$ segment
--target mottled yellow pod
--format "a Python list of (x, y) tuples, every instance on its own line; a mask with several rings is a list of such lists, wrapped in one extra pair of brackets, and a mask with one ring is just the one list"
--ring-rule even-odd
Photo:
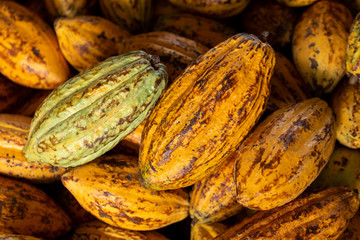
[(206, 223), (196, 222), (191, 228), (191, 240), (211, 240), (218, 236), (226, 231), (228, 227), (225, 225), (221, 223)]

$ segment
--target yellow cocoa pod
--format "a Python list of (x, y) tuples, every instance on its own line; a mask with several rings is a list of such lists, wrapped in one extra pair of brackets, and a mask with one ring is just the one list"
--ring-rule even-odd
[(50, 90), (37, 90), (32, 96), (27, 99), (27, 101), (23, 103), (23, 105), (13, 111), (16, 111), (13, 113), (19, 114), (25, 116), (33, 116), (36, 110), (42, 103), (45, 99), (52, 91)]
[(206, 223), (196, 222), (191, 228), (191, 240), (211, 240), (218, 236), (226, 231), (228, 227), (225, 225), (221, 223)]
[(294, 28), (296, 23), (298, 19), (298, 15), (296, 10), (292, 8), (273, 2), (265, 2), (261, 1), (250, 5), (240, 16), (242, 29), (246, 32), (254, 34), (258, 36), (265, 36), (268, 43), (275, 49), (284, 47), (290, 43)]
[(360, 121), (360, 111), (359, 107), (360, 97), (360, 83), (358, 82), (352, 84), (345, 80), (339, 86), (331, 97), (331, 105), (333, 110), (336, 117), (336, 123), (335, 127), (336, 135), (337, 140), (343, 145), (350, 148), (356, 149), (360, 148), (360, 131), (359, 127)]
[(142, 133), (145, 125), (146, 120), (145, 120), (133, 131), (129, 134), (116, 145), (112, 150), (115, 153), (121, 153), (134, 156), (138, 156), (140, 146), (141, 138)]
[(201, 54), (205, 53), (208, 49), (207, 47), (195, 41), (170, 32), (160, 31), (156, 32), (152, 32), (136, 35), (123, 39), (118, 43), (119, 54), (123, 54), (129, 52), (129, 51), (142, 50), (150, 54), (154, 54), (159, 56), (161, 61), (166, 65), (170, 81), (172, 81), (183, 72), (186, 67), (197, 57)]
[(17, 107), (25, 102), (25, 100), (31, 96), (34, 92), (32, 89), (21, 86), (0, 75), (0, 112), (7, 113), (11, 113), (15, 111)]
[(232, 36), (236, 34), (236, 30), (224, 24), (213, 19), (199, 16), (193, 14), (185, 13), (179, 13), (177, 14), (167, 15), (163, 15), (159, 17), (154, 27), (154, 31), (165, 31), (172, 32), (179, 35), (192, 39), (209, 47), (213, 47), (223, 41)]
[(168, 0), (173, 4), (188, 12), (196, 13), (214, 18), (225, 18), (237, 15), (243, 11), (250, 1), (251, 0), (220, 0), (216, 1), (208, 0)]
[(44, 1), (46, 8), (46, 9), (50, 15), (54, 18), (59, 17), (73, 17), (80, 14), (88, 14), (90, 9), (91, 10), (94, 6), (97, 0), (46, 0)]
[(332, 111), (325, 101), (318, 98), (313, 98), (278, 110), (271, 114), (256, 127), (251, 134), (243, 143), (237, 153), (234, 174), (237, 191), (237, 201), (242, 205), (248, 208), (259, 210), (268, 210), (285, 204), (291, 201), (301, 194), (315, 179), (328, 161), (334, 148), (336, 139), (334, 128), (335, 121)]
[(0, 1), (0, 43), (0, 72), (11, 80), (21, 85), (33, 88), (42, 89), (53, 89), (65, 82), (70, 76), (70, 72), (67, 64), (61, 52), (54, 32), (41, 18), (16, 2), (10, 1)]
[(311, 97), (308, 89), (292, 62), (279, 52), (275, 52), (276, 59), (276, 63), (274, 69), (274, 73), (271, 79), (271, 92), (267, 106), (267, 110), (274, 111), (287, 105), (299, 102)]
[(125, 229), (142, 231), (158, 229), (187, 218), (189, 206), (187, 193), (181, 189), (165, 191), (154, 191), (148, 190), (142, 187), (138, 179), (138, 169), (137, 158), (118, 154), (114, 155), (103, 156), (92, 162), (72, 169), (66, 172), (62, 177), (62, 181), (65, 187), (70, 191), (80, 204), (84, 208), (96, 217), (107, 224)]
[(358, 195), (354, 190), (344, 187), (333, 187), (321, 191), (317, 191), (304, 194), (293, 201), (283, 206), (267, 211), (259, 211), (249, 218), (243, 220), (227, 230), (225, 233), (215, 238), (217, 240), (243, 240), (247, 239), (278, 240), (292, 240), (296, 239), (319, 240), (336, 240), (346, 228), (347, 223), (355, 214), (359, 207), (359, 200)]
[(152, 189), (174, 189), (189, 186), (209, 175), (238, 147), (264, 111), (269, 93), (270, 80), (275, 62), (275, 55), (273, 49), (267, 44), (262, 42), (255, 36), (243, 33), (236, 35), (221, 43), (199, 57), (179, 76), (165, 93), (147, 120), (142, 137), (139, 158), (140, 180), (145, 187)]
[(70, 219), (60, 207), (43, 191), (29, 184), (16, 180), (0, 177), (0, 193), (1, 211), (0, 226), (9, 230), (16, 234), (27, 235), (46, 238), (53, 238), (61, 236), (67, 233), (71, 228)]
[(329, 93), (334, 89), (345, 73), (345, 60), (348, 35), (353, 19), (351, 12), (345, 6), (340, 3), (323, 0), (318, 2), (307, 9), (302, 16), (295, 28), (292, 40), (292, 50), (294, 62), (303, 79), (310, 87), (314, 91)]
[(350, 76), (350, 81), (352, 82), (357, 81), (360, 77), (360, 44), (358, 40), (360, 36), (360, 13), (358, 13), (355, 18), (351, 27), (348, 39), (346, 53), (346, 73)]
[(71, 237), (71, 240), (90, 240), (94, 239), (105, 240), (167, 240), (167, 238), (155, 231), (142, 231), (142, 232), (123, 229), (114, 227), (107, 224), (98, 220), (94, 221), (80, 225), (74, 232)]
[(358, 209), (358, 211), (353, 218), (352, 217), (346, 229), (344, 232), (337, 240), (359, 240), (360, 238), (360, 212)]
[(310, 5), (317, 1), (318, 0), (275, 0), (278, 2), (282, 4), (284, 4), (290, 7), (302, 7)]
[(32, 236), (25, 235), (11, 234), (3, 234), (1, 235), (0, 236), (0, 240), (40, 240), (43, 238), (39, 238)]
[(218, 169), (209, 176), (197, 182), (193, 187), (190, 197), (190, 216), (204, 223), (221, 221), (240, 212), (243, 209), (241, 205), (237, 203), (236, 196), (236, 186), (233, 177), (235, 160), (237, 159), (234, 154), (220, 165)]
[(99, 0), (100, 7), (105, 17), (111, 20), (121, 26), (125, 27), (133, 33), (140, 32), (144, 32), (148, 27), (149, 21), (150, 23), (152, 0), (141, 0), (137, 1), (127, 0)]
[(22, 150), (27, 140), (28, 133), (30, 126), (31, 118), (26, 116), (11, 114), (0, 114), (0, 173), (12, 177), (25, 179), (32, 182), (41, 183), (49, 183), (59, 179), (66, 169), (59, 167), (54, 167), (48, 164), (32, 163), (27, 162), (22, 154)]
[(61, 50), (68, 62), (76, 69), (80, 72), (101, 61), (102, 61), (111, 56), (117, 55), (117, 44), (121, 39), (130, 35), (128, 32), (119, 26), (104, 18), (96, 16), (77, 16), (72, 18), (59, 18), (54, 22), (54, 26)]

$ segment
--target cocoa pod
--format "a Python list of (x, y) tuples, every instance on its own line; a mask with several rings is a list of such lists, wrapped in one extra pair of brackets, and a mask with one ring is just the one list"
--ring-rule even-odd
[(211, 240), (218, 236), (226, 231), (228, 227), (225, 225), (221, 223), (206, 223), (196, 222), (191, 228), (191, 240)]

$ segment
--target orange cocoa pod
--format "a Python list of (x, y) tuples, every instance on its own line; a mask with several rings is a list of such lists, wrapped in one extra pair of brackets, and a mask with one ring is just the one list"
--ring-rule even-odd
[(228, 228), (227, 226), (221, 223), (208, 223), (196, 222), (191, 228), (191, 240), (211, 240), (218, 236), (219, 235), (225, 232)]
[(41, 18), (18, 3), (11, 1), (0, 1), (0, 43), (0, 72), (9, 79), (21, 85), (33, 88), (42, 89), (53, 89), (65, 82), (70, 76), (70, 71), (66, 61), (61, 52), (54, 32)]
[(359, 240), (360, 238), (360, 212), (358, 209), (358, 211), (353, 218), (352, 217), (346, 229), (343, 233), (337, 240)]

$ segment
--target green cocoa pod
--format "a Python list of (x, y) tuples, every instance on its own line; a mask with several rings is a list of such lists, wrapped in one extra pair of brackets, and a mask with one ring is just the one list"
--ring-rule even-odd
[(65, 166), (72, 167), (84, 164), (96, 158), (111, 149), (123, 138), (137, 127), (149, 114), (166, 85), (168, 77), (165, 66), (159, 62), (159, 58), (148, 54), (142, 51), (134, 51), (119, 56), (111, 57), (91, 67), (75, 76), (53, 91), (44, 101), (35, 114), (31, 124), (28, 139), (23, 151), (25, 158), (30, 162), (48, 163), (54, 166)]

